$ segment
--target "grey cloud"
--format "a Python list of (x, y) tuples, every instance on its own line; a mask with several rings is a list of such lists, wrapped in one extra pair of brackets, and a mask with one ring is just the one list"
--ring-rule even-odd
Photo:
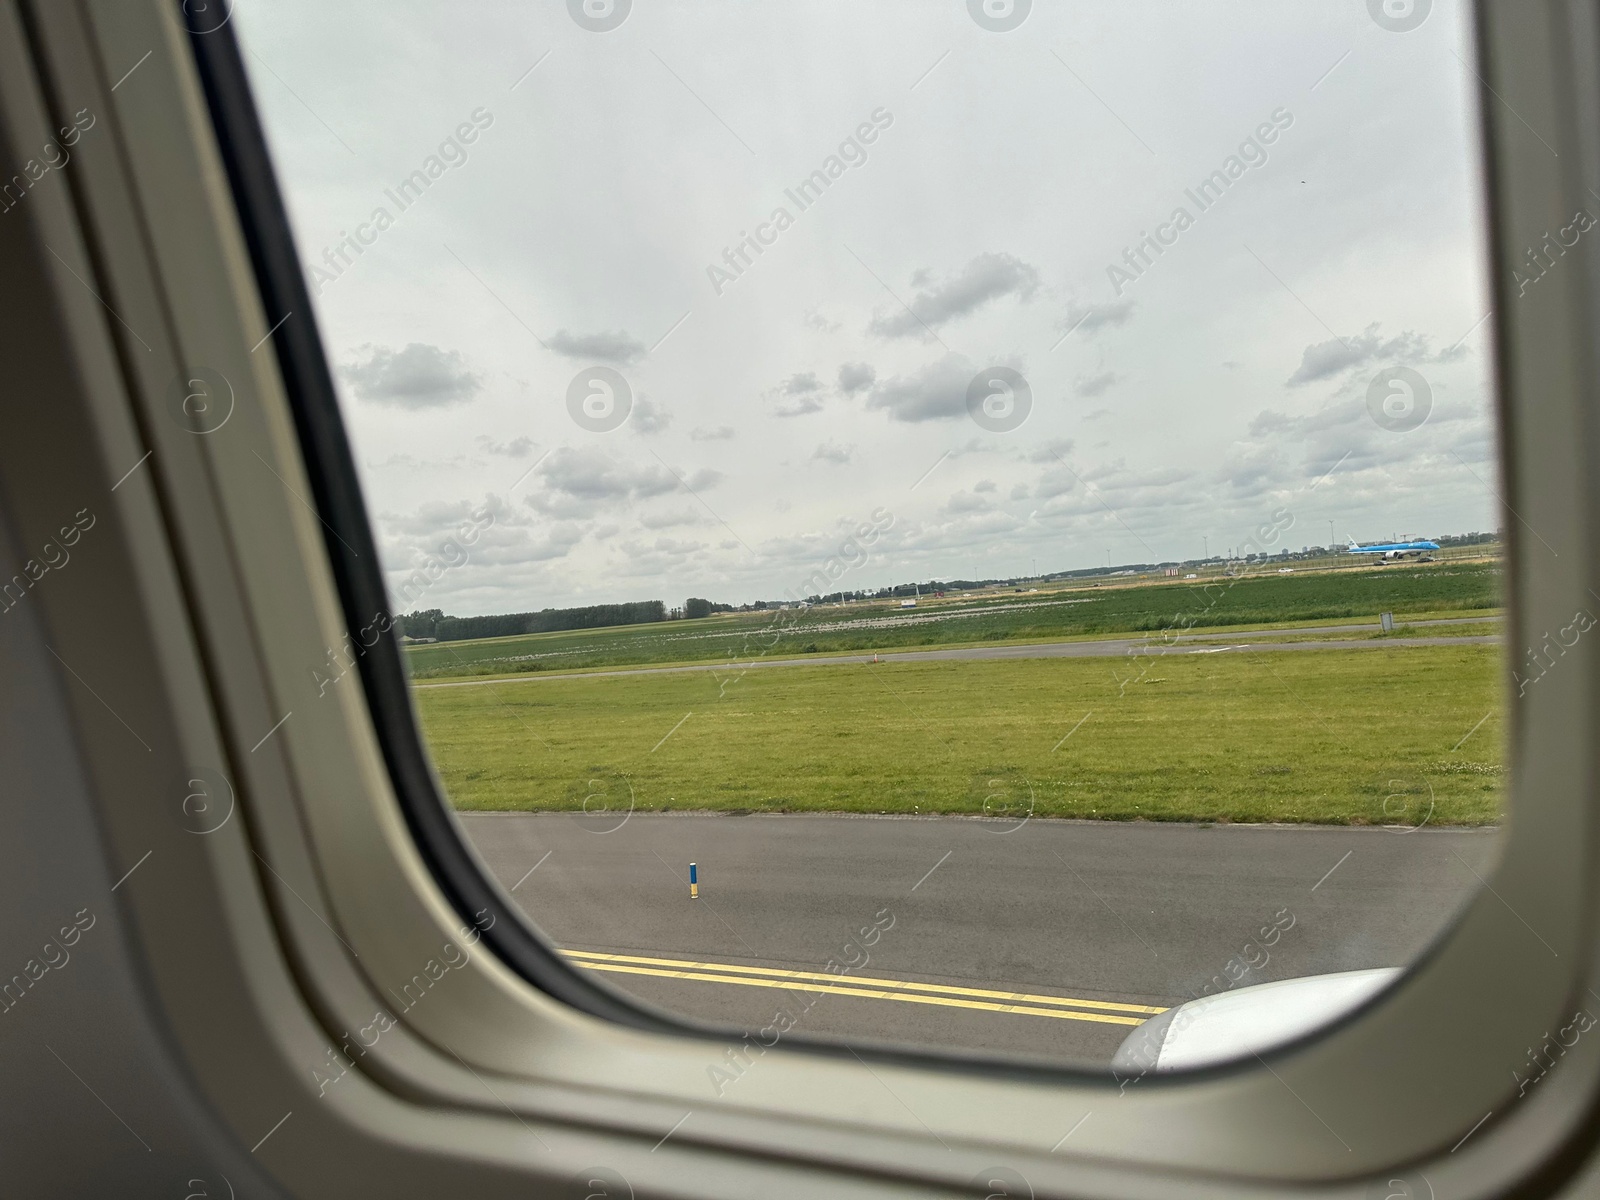
[[(482, 534), (479, 541), (467, 551), (469, 568), (487, 568), (476, 580), (481, 584), (493, 585), (505, 580), (508, 568), (562, 559), (584, 539), (587, 526), (584, 522), (541, 519), (531, 524), (523, 513), (521, 525), (497, 524)], [(433, 607), (428, 602), (422, 607)]]
[(619, 544), (627, 556), (630, 569), (636, 574), (648, 574), (657, 575), (681, 567), (685, 560), (704, 551), (708, 547), (703, 543), (661, 536), (652, 541), (626, 540)]
[(656, 539), (651, 548), (658, 552), (673, 554), (689, 554), (705, 548), (704, 543), (662, 537)]
[(639, 341), (623, 331), (602, 332), (575, 334), (562, 329), (548, 339), (548, 345), (554, 352), (570, 358), (620, 365), (628, 365), (643, 357), (648, 349)]
[(1436, 387), (1434, 407), (1428, 418), (1426, 449), (1413, 438), (1399, 437), (1378, 428), (1372, 420), (1363, 397), (1334, 398), (1312, 413), (1298, 416), (1271, 410), (1262, 411), (1248, 426), (1253, 445), (1236, 445), (1224, 466), (1224, 482), (1238, 490), (1275, 486), (1294, 486), (1322, 476), (1337, 464), (1337, 479), (1375, 468), (1420, 468), (1430, 457), (1453, 463), (1452, 452), (1466, 457), (1460, 448), (1489, 445), (1488, 428), (1470, 406), (1445, 402), (1443, 387)]
[(876, 381), (876, 371), (871, 365), (864, 363), (845, 363), (840, 366), (838, 377), (838, 389), (846, 395), (853, 395), (871, 386)]
[[(927, 332), (927, 328), (970, 313), (995, 300), (1008, 296), (1024, 300), (1030, 299), (1039, 286), (1039, 273), (1033, 266), (1007, 253), (986, 252), (974, 258), (954, 276), (918, 292), (907, 305), (911, 312), (901, 310), (874, 316), (869, 325), (869, 332), (885, 338), (920, 336)], [(928, 280), (928, 272), (920, 271), (912, 280), (919, 285)]]
[(1045, 471), (1033, 487), (1033, 494), (1037, 499), (1045, 500), (1071, 492), (1077, 485), (1077, 479), (1071, 470), (1060, 464)]
[[(432, 557), (458, 568), (499, 568), (562, 558), (584, 537), (582, 522), (538, 519), (508, 504), (501, 496), (490, 494), (481, 503), (465, 500), (426, 503), (409, 514), (382, 513), (375, 525), (384, 532), (383, 554), (393, 586), (399, 588), (408, 582), (415, 588), (414, 570)], [(462, 537), (463, 528), (477, 527), (477, 538), (469, 545)]]
[(636, 465), (619, 462), (598, 449), (574, 449), (563, 448), (554, 452), (540, 476), (550, 490), (588, 499), (643, 498), (669, 493), (679, 485), (677, 479), (663, 466), (650, 464)]
[(841, 446), (831, 442), (827, 442), (817, 446), (811, 457), (813, 461), (824, 461), (839, 465), (847, 464), (851, 460), (853, 446)]
[(715, 486), (727, 477), (724, 473), (711, 468), (701, 468), (689, 474), (686, 481), (687, 487), (694, 491), (704, 490)]
[[(765, 557), (781, 560), (786, 559), (797, 564), (815, 564), (837, 555), (842, 544), (855, 535), (861, 521), (859, 517), (836, 520), (830, 528), (792, 529), (766, 537), (760, 543), (760, 553)], [(898, 532), (900, 527), (898, 522), (894, 528)]]
[(1092, 421), (1101, 419), (1111, 414), (1111, 410), (1107, 408), (1101, 408), (1090, 412), (1084, 415), (1082, 420), (1087, 421)]
[(1221, 465), (1220, 478), (1216, 481), (1236, 499), (1260, 496), (1300, 481), (1296, 470), (1278, 447), (1255, 445), (1234, 445), (1227, 453)]
[(1286, 380), (1287, 386), (1297, 386), (1333, 378), (1346, 371), (1374, 361), (1409, 363), (1420, 361), (1427, 357), (1428, 338), (1408, 330), (1386, 341), (1378, 336), (1379, 323), (1372, 323), (1361, 334), (1345, 338), (1337, 338), (1305, 347), (1299, 368)]
[(1035, 494), (1049, 501), (1036, 512), (1043, 517), (1082, 516), (1104, 517), (1119, 525), (1124, 519), (1138, 523), (1168, 519), (1170, 515), (1204, 505), (1207, 500), (1192, 471), (1170, 467), (1133, 470), (1120, 461), (1083, 470), (1081, 480), (1065, 469), (1044, 472)]
[(1075, 443), (1069, 439), (1051, 439), (1031, 450), (1027, 455), (1027, 461), (1038, 463), (1057, 462), (1071, 452)]
[[(1304, 415), (1294, 416), (1271, 410), (1264, 410), (1253, 419), (1249, 427), (1249, 433), (1253, 439), (1284, 434), (1307, 439), (1333, 433), (1344, 435), (1355, 433), (1365, 434), (1369, 428), (1376, 432), (1376, 426), (1371, 422), (1364, 399), (1340, 399), (1327, 402), (1318, 410)], [(1441, 415), (1436, 412), (1430, 416), (1430, 421)]]
[(437, 346), (413, 342), (398, 351), (385, 347), (368, 345), (360, 348), (368, 353), (365, 360), (346, 364), (340, 371), (358, 398), (412, 410), (444, 406), (469, 400), (482, 388), (482, 377), (468, 369), (463, 355), (458, 351), (446, 351)]
[(820, 396), (825, 387), (813, 372), (806, 372), (793, 375), (767, 394), (779, 400), (774, 412), (778, 417), (793, 417), (821, 411), (824, 405)]
[(1296, 426), (1296, 420), (1277, 410), (1263, 410), (1252, 421), (1248, 429), (1249, 436), (1253, 439), (1288, 431)]
[(692, 526), (700, 523), (700, 515), (693, 509), (688, 507), (675, 510), (666, 510), (643, 514), (639, 519), (642, 526), (647, 529), (656, 530), (682, 526)]
[(382, 512), (379, 516), (378, 525), (388, 536), (406, 540), (450, 537), (461, 525), (473, 522), (473, 513), (481, 507), (475, 502), (463, 499), (455, 501), (430, 501), (407, 513)]
[(523, 458), (530, 454), (534, 444), (530, 437), (521, 436), (504, 443), (487, 436), (480, 436), (477, 440), (487, 453), (513, 458)]
[(838, 331), (842, 327), (840, 323), (829, 319), (818, 309), (808, 310), (803, 318), (803, 322), (807, 327), (819, 332), (829, 333)]
[(454, 465), (460, 461), (459, 456), (446, 460), (426, 460), (409, 453), (392, 454), (381, 461), (366, 461), (364, 465), (369, 470), (384, 470), (405, 469), (412, 470), (435, 469)]
[[(595, 506), (620, 501), (637, 501), (668, 494), (682, 486), (677, 475), (662, 464), (638, 464), (621, 461), (597, 448), (574, 449), (564, 447), (553, 452), (536, 478), (543, 484), (544, 490), (530, 494), (526, 502), (541, 512), (563, 516), (588, 515)], [(713, 486), (723, 478), (719, 472), (701, 469), (688, 477), (687, 484), (694, 491)]]
[(958, 491), (949, 497), (945, 507), (949, 511), (953, 513), (959, 513), (983, 511), (989, 508), (989, 502), (982, 497), (965, 491)]
[(648, 399), (640, 398), (634, 401), (630, 416), (630, 425), (638, 432), (645, 435), (651, 435), (665, 431), (672, 419), (672, 415)]
[(1069, 303), (1062, 326), (1066, 330), (1092, 334), (1100, 330), (1125, 324), (1132, 317), (1134, 302), (1130, 299), (1106, 303), (1081, 305), (1075, 302)]
[(735, 431), (731, 426), (724, 425), (715, 428), (697, 427), (690, 432), (689, 437), (694, 441), (706, 441), (727, 440), (734, 437)]
[(957, 354), (947, 354), (940, 359), (907, 376), (898, 376), (877, 384), (868, 395), (865, 406), (870, 410), (885, 410), (892, 420), (906, 422), (961, 418), (967, 415), (967, 390), (975, 371), (969, 360)]
[(997, 485), (993, 480), (983, 479), (974, 485), (972, 490), (976, 493), (987, 493), (996, 491)]
[(821, 411), (824, 407), (823, 403), (815, 397), (804, 397), (780, 404), (774, 411), (775, 416), (786, 418), (802, 416)]
[(1092, 398), (1101, 395), (1122, 378), (1112, 371), (1093, 376), (1080, 376), (1075, 382), (1075, 391), (1080, 397)]
[(565, 522), (542, 523), (537, 530), (517, 530), (517, 540), (498, 550), (492, 558), (486, 558), (486, 565), (507, 563), (548, 561), (565, 557), (570, 550), (583, 539), (583, 529), (581, 525)]
[(997, 538), (1016, 532), (1026, 524), (1022, 519), (1004, 511), (985, 506), (971, 506), (971, 496), (959, 492), (942, 510), (943, 520), (918, 521), (907, 519), (897, 548), (911, 553), (930, 552), (940, 555), (947, 554), (953, 549), (980, 549), (993, 545)]

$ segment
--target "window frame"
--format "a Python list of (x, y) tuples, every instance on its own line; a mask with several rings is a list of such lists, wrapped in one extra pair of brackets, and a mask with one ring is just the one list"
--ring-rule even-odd
[[(32, 194), (24, 218), (42, 239), (74, 245), (111, 312), (138, 316), (149, 346), (59, 273), (39, 272), (77, 371), (64, 403), (94, 432), (81, 446), (0, 445), (0, 467), (28, 525), (93, 476), (105, 493), (127, 463), (151, 450), (147, 471), (111, 497), (103, 587), (139, 598), (117, 645), (89, 632), (104, 616), (41, 590), (38, 601), (63, 644), (91, 648), (163, 681), (151, 705), (187, 758), (224, 766), (235, 786), (240, 819), (214, 836), (173, 843), (168, 801), (152, 780), (143, 807), (116, 802), (149, 768), (75, 700), (111, 842), (129, 862), (157, 837), (179, 862), (172, 884), (122, 894), (142, 936), (151, 989), (204, 1089), (247, 1143), (259, 1129), (249, 1093), (267, 1080), (306, 1115), (314, 1150), (266, 1162), (301, 1195), (329, 1194), (355, 1167), (396, 1195), (474, 1180), (486, 1196), (606, 1163), (648, 1195), (863, 1195), (898, 1181), (913, 1192), (958, 1189), (997, 1161), (1022, 1173), (1040, 1194), (1273, 1196), (1342, 1179), (1351, 1193), (1401, 1163), (1425, 1174), (1440, 1195), (1546, 1192), (1582, 1157), (1600, 1113), (1600, 1038), (1582, 1040), (1539, 1092), (1506, 1112), (1509, 1065), (1599, 978), (1592, 959), (1595, 750), (1588, 748), (1600, 671), (1590, 640), (1573, 649), (1571, 667), (1511, 705), (1514, 809), (1494, 884), (1396, 987), (1335, 1026), (1248, 1063), (1140, 1083), (1123, 1094), (1104, 1076), (1019, 1062), (789, 1037), (730, 1099), (712, 1099), (704, 1074), (731, 1036), (650, 1011), (562, 963), (478, 863), (440, 796), (414, 723), (398, 648), (387, 632), (359, 661), (362, 686), (317, 696), (309, 673), (328, 647), (387, 611), (387, 598), (311, 308), (229, 25), (180, 27), (179, 6), (158, 0), (27, 2), (18, 35), (33, 55), (37, 98), (16, 78), (0, 90), (7, 141), (28, 145), (89, 95), (108, 136), (82, 145), (62, 195)], [(1597, 172), (1600, 36), (1591, 5), (1487, 0), (1478, 9), (1494, 286), (1508, 539), (1508, 646), (1529, 645), (1593, 593), (1600, 505), (1583, 465), (1595, 457), (1596, 255), (1583, 245), (1566, 271), (1519, 299), (1508, 283), (1522, 252), (1511, 230), (1543, 229)], [(327, 1043), (369, 1023), (386, 990), (451, 939), (479, 946), (437, 1005), (417, 1005), (321, 1096), (311, 1084)], [(202, 364), (222, 370), (241, 394), (228, 438), (191, 436), (165, 413), (171, 372)], [(141, 87), (113, 90), (120, 47), (153, 47)], [(180, 936), (202, 926), (212, 966), (198, 969)], [(1063, 1150), (1048, 1149), (1084, 1110), (1095, 1115)], [(1321, 1122), (1363, 1136), (1349, 1151), (1318, 1131)], [(228, 1002), (212, 1012), (185, 992), (198, 982)], [(315, 715), (255, 741), (284, 710)], [(1559, 159), (1525, 135), (1524, 118), (1553, 137)], [(1521, 913), (1537, 923), (1554, 959), (1528, 940)], [(1484, 1111), (1498, 1116), (1450, 1152)], [(687, 1109), (699, 1118), (662, 1140)]]

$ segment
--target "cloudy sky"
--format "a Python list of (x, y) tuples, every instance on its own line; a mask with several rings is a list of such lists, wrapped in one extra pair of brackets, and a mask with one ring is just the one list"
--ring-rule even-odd
[(1463, 5), (1436, 1), (1415, 29), (1385, 29), (1363, 0), (1040, 3), (1014, 28), (987, 29), (962, 0), (747, 5), (724, 0), (442, 5), (255, 0), (236, 12), (392, 581), (426, 560), (473, 509), (494, 515), (468, 561), (439, 580), (422, 605), (464, 614), (695, 594), (740, 603), (797, 588), (865, 521), (894, 522), (841, 588), (937, 577), (982, 577), (1224, 553), (1282, 509), (1295, 518), (1287, 543), (1433, 534), (1495, 527), (1489, 310), (1470, 42)]

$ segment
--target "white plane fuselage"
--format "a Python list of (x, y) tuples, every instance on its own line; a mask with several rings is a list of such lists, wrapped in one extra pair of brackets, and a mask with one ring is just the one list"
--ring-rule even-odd
[(1352, 539), (1347, 548), (1346, 553), (1378, 555), (1387, 560), (1395, 560), (1415, 555), (1422, 555), (1441, 549), (1438, 543), (1426, 540), (1417, 540), (1360, 546)]

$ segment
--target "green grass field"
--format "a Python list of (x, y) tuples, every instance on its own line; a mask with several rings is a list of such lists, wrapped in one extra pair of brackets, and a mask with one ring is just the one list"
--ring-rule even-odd
[(895, 601), (819, 607), (801, 611), (728, 614), (691, 621), (444, 643), (407, 648), (406, 661), (414, 679), (575, 670), (634, 664), (709, 661), (847, 651), (888, 651), (920, 646), (1049, 640), (1117, 633), (1153, 633), (1164, 630), (1241, 628), (1285, 623), (1375, 619), (1379, 611), (1393, 611), (1398, 619), (1491, 612), (1500, 604), (1501, 567), (1491, 562), (1444, 562), (1280, 575), (1273, 573), (1232, 580), (1215, 575), (1198, 580), (1095, 587), (1048, 587), (1037, 592), (1009, 592), (984, 598), (956, 594), (941, 600), (923, 599), (915, 610), (902, 610)]
[[(601, 808), (922, 813), (1124, 819), (1477, 825), (1499, 820), (1503, 782), (1501, 648), (1493, 645), (1373, 649), (1131, 658), (986, 661), (770, 668), (734, 677), (703, 672), (647, 676), (486, 681), (484, 686), (417, 689), (413, 697), (449, 798), (462, 809), (539, 810)], [(1430, 609), (1441, 608), (1439, 588), (1418, 587)], [(1477, 607), (1484, 594), (1462, 586), (1462, 599)]]

